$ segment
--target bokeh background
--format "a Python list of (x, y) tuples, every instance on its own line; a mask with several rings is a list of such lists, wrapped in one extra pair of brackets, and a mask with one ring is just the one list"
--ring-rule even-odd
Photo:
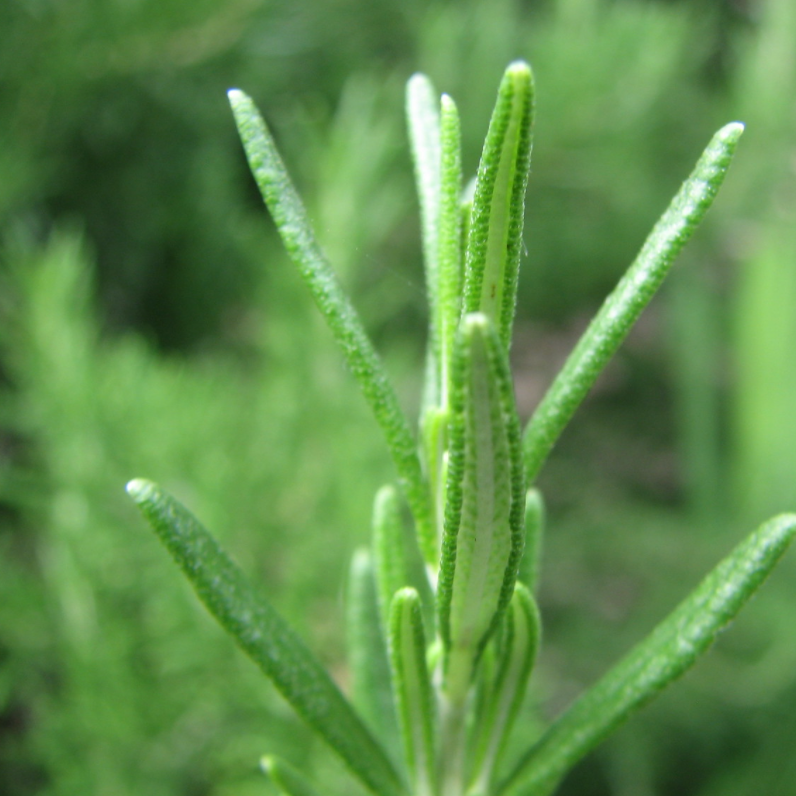
[[(558, 446), (540, 481), (550, 508), (541, 587), (546, 643), (517, 743), (530, 744), (541, 717), (553, 715), (642, 636), (753, 526), (774, 512), (796, 509), (796, 5), (792, 0), (307, 0), (1, 0), (0, 5), (0, 796), (245, 796), (274, 793), (256, 767), (260, 754), (276, 751), (311, 771), (329, 796), (360, 791), (203, 610), (122, 491), (132, 476), (153, 477), (190, 504), (345, 684), (344, 587), (350, 553), (368, 540), (372, 495), (394, 476), (376, 427), (281, 247), (249, 177), (226, 102), (225, 89), (240, 86), (260, 104), (312, 213), (323, 244), (383, 353), (408, 412), (417, 411), (426, 320), (416, 204), (403, 118), (403, 87), (411, 72), (422, 69), (459, 102), (464, 124), (465, 169), (473, 174), (501, 71), (515, 57), (529, 59), (538, 79), (537, 121), (514, 356), (518, 401), (526, 418), (589, 318), (628, 263), (716, 128), (735, 118), (748, 123), (734, 166), (706, 223)], [(583, 796), (784, 796), (796, 793), (796, 556), (792, 555), (699, 666), (574, 771), (560, 793)]]

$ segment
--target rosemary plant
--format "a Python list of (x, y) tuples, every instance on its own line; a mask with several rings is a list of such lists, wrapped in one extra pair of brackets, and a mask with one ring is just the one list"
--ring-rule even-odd
[[(462, 192), (459, 119), (454, 101), (444, 94), (439, 101), (428, 78), (416, 74), (408, 83), (407, 110), (420, 204), (430, 317), (426, 386), (417, 437), (402, 411), (378, 355), (315, 238), (304, 209), (264, 123), (251, 100), (237, 89), (228, 94), (251, 169), (287, 250), (328, 323), (383, 432), (401, 487), (386, 486), (376, 495), (372, 550), (356, 553), (351, 573), (349, 627), (354, 704), (343, 695), (311, 652), (185, 507), (151, 482), (135, 479), (126, 487), (207, 606), (292, 705), (371, 791), (382, 796), (495, 796), (511, 791), (537, 796), (553, 793), (565, 773), (630, 715), (691, 666), (763, 582), (796, 533), (796, 514), (770, 519), (731, 552), (655, 630), (560, 715), (516, 760), (504, 760), (502, 755), (526, 690), (540, 642), (540, 617), (533, 591), (544, 507), (534, 481), (561, 432), (666, 275), (675, 258), (709, 208), (726, 173), (743, 128), (732, 122), (717, 132), (613, 293), (609, 296), (523, 431), (517, 414), (508, 359), (515, 305), (534, 110), (533, 78), (527, 63), (511, 63), (502, 79), (472, 192)], [(266, 756), (262, 764), (287, 796), (305, 796), (317, 792), (304, 776), (283, 760)], [(414, 539), (425, 567), (420, 581), (412, 572), (408, 538)], [(412, 513), (415, 535), (407, 538), (402, 522), (402, 497)]]

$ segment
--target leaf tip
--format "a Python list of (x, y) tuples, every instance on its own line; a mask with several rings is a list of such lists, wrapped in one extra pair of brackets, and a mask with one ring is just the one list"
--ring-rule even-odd
[(723, 126), (716, 134), (713, 140), (732, 151), (734, 149), (745, 129), (744, 123), (739, 121), (733, 121)]
[(240, 90), (236, 88), (232, 88), (227, 91), (227, 96), (231, 105), (234, 106), (241, 101), (246, 98), (245, 93)]
[(261, 757), (259, 763), (259, 767), (263, 773), (270, 776), (272, 770), (274, 765), (274, 758), (270, 755), (266, 755)]
[(152, 482), (145, 479), (137, 478), (127, 482), (125, 489), (128, 495), (139, 504), (150, 498), (155, 490), (155, 486)]
[(520, 59), (513, 62), (507, 67), (506, 74), (514, 78), (515, 80), (530, 81), (532, 76), (532, 72), (530, 66), (526, 61)]
[(428, 91), (431, 87), (431, 82), (428, 76), (420, 72), (413, 73), (407, 82), (407, 87), (408, 91)]

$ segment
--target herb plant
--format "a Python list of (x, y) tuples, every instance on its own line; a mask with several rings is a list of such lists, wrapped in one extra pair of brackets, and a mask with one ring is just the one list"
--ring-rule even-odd
[[(353, 704), (345, 697), (310, 651), (187, 509), (153, 483), (135, 479), (126, 487), (207, 606), (298, 712), (319, 733), (370, 791), (383, 796), (495, 796), (514, 790), (533, 796), (552, 794), (567, 771), (637, 709), (690, 667), (759, 587), (796, 534), (796, 515), (782, 515), (765, 523), (724, 559), (667, 619), (569, 707), (515, 760), (503, 760), (503, 751), (526, 691), (540, 641), (541, 623), (534, 595), (544, 513), (542, 498), (533, 483), (560, 434), (661, 283), (677, 255), (707, 211), (723, 180), (744, 126), (731, 123), (717, 132), (625, 275), (596, 316), (523, 431), (516, 410), (508, 361), (521, 251), (525, 193), (530, 165), (534, 100), (532, 72), (524, 62), (511, 63), (502, 79), (473, 189), (462, 192), (459, 119), (454, 101), (444, 94), (440, 103), (428, 78), (417, 74), (408, 83), (407, 108), (419, 197), (430, 319), (426, 377), (418, 438), (413, 433), (377, 353), (316, 240), (303, 207), (265, 125), (250, 98), (235, 89), (228, 94), (251, 169), (286, 248), (327, 321), (384, 434), (401, 487), (385, 486), (375, 497), (372, 551), (358, 551), (352, 564), (349, 623)], [(314, 794), (316, 788), (286, 761), (268, 756), (262, 762), (280, 790), (291, 796)], [(415, 535), (405, 534), (400, 495), (411, 511)]]

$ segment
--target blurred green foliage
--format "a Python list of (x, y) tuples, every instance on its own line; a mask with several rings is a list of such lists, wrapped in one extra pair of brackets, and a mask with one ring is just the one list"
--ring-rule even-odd
[[(654, 624), (751, 523), (796, 505), (796, 15), (792, 0), (699, 3), (634, 0), (335, 2), (7, 0), (0, 11), (0, 795), (238, 794), (264, 792), (254, 763), (266, 747), (323, 771), (331, 794), (351, 788), (281, 702), (200, 609), (123, 497), (122, 486), (134, 474), (157, 479), (189, 504), (300, 628), (343, 683), (340, 587), (352, 548), (368, 534), (371, 495), (392, 473), (369, 415), (278, 245), (247, 172), (226, 103), (225, 89), (239, 84), (264, 107), (328, 250), (401, 385), (407, 408), (415, 407), (424, 327), (417, 215), (402, 117), (403, 83), (418, 68), (459, 99), (463, 118), (479, 122), (464, 130), (465, 170), (474, 170), (497, 79), (508, 60), (523, 56), (533, 64), (540, 92), (515, 349), (519, 403), (528, 409), (586, 318), (625, 267), (714, 128), (735, 117), (749, 125), (735, 165), (706, 226), (684, 256), (664, 301), (653, 307), (565, 437), (541, 481), (552, 510), (541, 597), (547, 624), (541, 686), (528, 708), (528, 734), (534, 709), (554, 712)], [(563, 794), (795, 794), (796, 638), (791, 630), (796, 594), (791, 563), (693, 674), (570, 776)]]

